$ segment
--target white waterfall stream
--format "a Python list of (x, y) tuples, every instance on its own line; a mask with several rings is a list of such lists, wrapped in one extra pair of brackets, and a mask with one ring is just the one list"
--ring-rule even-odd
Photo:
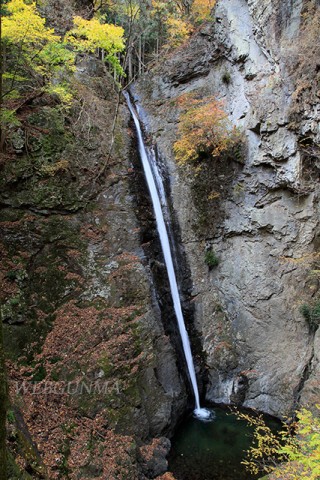
[[(131, 101), (127, 92), (124, 93), (127, 103), (135, 124), (138, 138), (139, 151), (148, 187), (151, 197), (163, 254), (168, 275), (172, 299), (177, 320), (185, 357), (195, 399), (195, 408), (194, 413), (199, 419), (208, 420), (211, 416), (211, 411), (200, 407), (200, 403), (199, 394), (190, 343), (183, 316), (178, 288), (168, 234), (161, 205), (160, 198), (147, 153), (143, 138), (139, 120)], [(161, 178), (157, 178), (157, 184), (162, 180)], [(161, 192), (163, 195), (164, 189), (162, 184)]]

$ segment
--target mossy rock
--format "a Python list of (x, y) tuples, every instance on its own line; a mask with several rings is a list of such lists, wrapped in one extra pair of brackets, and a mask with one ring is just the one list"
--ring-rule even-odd
[[(34, 353), (38, 353), (42, 344), (51, 328), (55, 310), (61, 305), (77, 295), (82, 281), (82, 264), (86, 262), (86, 251), (87, 245), (80, 233), (81, 224), (66, 216), (56, 215), (45, 217), (38, 215), (22, 214), (20, 210), (14, 211), (6, 208), (2, 213), (3, 222), (13, 222), (8, 227), (8, 233), (4, 232), (2, 241), (6, 248), (8, 261), (17, 265), (16, 269), (12, 266), (5, 276), (14, 286), (16, 291), (3, 305), (5, 337), (5, 346), (8, 357), (15, 360), (23, 355), (27, 355), (27, 363), (32, 360)], [(33, 254), (32, 262), (28, 262), (29, 253)], [(70, 255), (70, 250), (75, 252), (74, 256)], [(23, 256), (24, 252), (28, 252), (28, 256)], [(34, 345), (30, 350), (29, 345)]]
[(103, 370), (104, 375), (106, 378), (111, 377), (114, 371), (114, 366), (112, 362), (108, 356), (106, 355), (104, 355), (104, 356), (100, 358), (98, 362), (98, 366)]
[[(12, 406), (12, 411), (14, 415), (14, 425), (11, 425), (11, 431), (9, 437), (8, 468), (8, 478), (13, 480), (45, 478), (45, 467), (35, 445), (32, 441), (31, 437), (21, 414), (19, 410), (14, 406)], [(15, 463), (14, 459), (17, 454), (23, 458), (27, 466), (27, 471), (21, 470)]]
[(44, 107), (39, 110), (28, 117), (28, 120), (30, 124), (48, 131), (36, 137), (31, 140), (31, 151), (34, 150), (37, 155), (41, 155), (43, 157), (48, 156), (52, 162), (54, 156), (58, 157), (64, 149), (68, 140), (70, 141), (70, 137), (66, 129), (65, 120), (65, 116), (60, 108)]
[(33, 480), (34, 477), (33, 477), (28, 473), (20, 469), (15, 462), (13, 455), (9, 452), (8, 455), (8, 464), (7, 468), (8, 474), (8, 480)]
[(7, 302), (5, 302), (2, 308), (2, 317), (3, 321), (10, 324), (11, 323), (16, 324), (24, 322), (25, 313), (27, 308), (22, 292), (19, 292), (18, 294), (9, 298)]
[[(47, 334), (50, 330), (50, 325), (44, 321), (39, 321), (34, 319), (30, 323), (19, 325), (8, 325), (4, 324), (4, 346), (7, 357), (14, 361), (19, 361), (20, 363), (29, 365), (35, 354), (40, 352), (42, 345)], [(33, 348), (29, 348), (31, 344)]]
[(80, 178), (77, 172), (80, 168), (77, 164), (79, 145), (66, 123), (66, 116), (59, 107), (44, 107), (28, 116), (28, 123), (35, 127), (37, 133), (31, 133), (28, 137), (28, 152), (15, 156), (12, 160), (5, 163), (0, 181), (2, 194), (12, 206), (16, 207), (28, 205), (41, 209), (67, 209), (71, 211), (75, 211), (84, 206), (85, 202), (79, 183)]

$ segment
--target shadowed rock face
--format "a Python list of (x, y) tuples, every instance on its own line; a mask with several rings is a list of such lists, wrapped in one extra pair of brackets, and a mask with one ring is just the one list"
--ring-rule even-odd
[[(45, 471), (50, 478), (115, 478), (126, 477), (132, 479), (153, 477), (165, 471), (169, 439), (151, 441), (156, 437), (170, 433), (186, 406), (185, 386), (177, 367), (177, 357), (163, 326), (149, 266), (142, 248), (141, 222), (137, 215), (136, 199), (132, 193), (132, 184), (135, 180), (129, 114), (122, 104), (114, 132), (112, 128), (118, 98), (107, 72), (98, 60), (80, 57), (77, 67), (75, 99), (71, 110), (64, 114), (50, 96), (29, 104), (23, 114), (29, 132), (18, 132), (22, 140), (18, 145), (14, 133), (8, 139), (7, 152), (1, 162), (1, 181), (0, 242), (1, 256), (0, 279), (6, 355), (9, 360), (8, 370), (10, 397), (8, 434), (11, 455), (9, 468), (10, 478), (42, 478)], [(114, 149), (110, 148), (114, 133)]]
[[(217, 3), (213, 16), (214, 21), (206, 25), (179, 51), (138, 82), (136, 93), (146, 112), (147, 127), (166, 162), (171, 180), (171, 194), (173, 207), (181, 229), (182, 244), (190, 267), (193, 286), (190, 298), (195, 306), (195, 324), (202, 339), (202, 345), (207, 357), (208, 380), (206, 390), (207, 399), (218, 402), (237, 402), (280, 416), (291, 410), (297, 402), (314, 403), (319, 397), (319, 333), (311, 329), (299, 311), (300, 304), (312, 302), (318, 295), (318, 280), (310, 277), (310, 270), (316, 268), (319, 229), (318, 186), (319, 171), (316, 158), (311, 161), (301, 144), (307, 136), (312, 149), (319, 141), (319, 106), (313, 96), (302, 104), (296, 95), (297, 83), (292, 66), (297, 55), (305, 55), (301, 30), (302, 1), (281, 1), (266, 2), (258, 0), (222, 0)], [(179, 94), (199, 90), (203, 96), (215, 95), (223, 101), (232, 122), (244, 132), (246, 151), (241, 159), (217, 159), (205, 164), (205, 171), (196, 178), (175, 163), (172, 148), (176, 138), (178, 114), (173, 101)], [(204, 261), (205, 250), (211, 247), (220, 259), (219, 266), (209, 271)]]

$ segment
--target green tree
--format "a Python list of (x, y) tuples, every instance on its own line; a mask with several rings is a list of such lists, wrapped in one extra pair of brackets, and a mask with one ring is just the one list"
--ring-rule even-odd
[(274, 434), (266, 424), (261, 416), (257, 417), (253, 417), (247, 414), (239, 414), (238, 417), (248, 421), (250, 425), (254, 427), (254, 444), (248, 452), (248, 458), (242, 462), (251, 473), (256, 474), (260, 471), (271, 474), (271, 478), (285, 480), (299, 480), (303, 479), (314, 480), (319, 480), (320, 476), (320, 405), (317, 405), (314, 413), (304, 407), (296, 413), (297, 418), (295, 423), (286, 425), (279, 435)]
[(4, 71), (4, 77), (7, 81), (8, 87), (3, 95), (13, 97), (18, 94), (14, 87), (21, 81), (26, 89), (25, 83), (28, 75), (35, 82), (37, 87), (48, 84), (58, 70), (73, 68), (74, 62), (74, 54), (66, 49), (59, 36), (55, 35), (54, 30), (45, 26), (46, 20), (40, 16), (35, 3), (25, 3), (24, 0), (10, 0), (7, 5), (7, 9), (8, 15), (3, 18), (2, 34)]
[(3, 150), (5, 132), (8, 126), (18, 122), (14, 113), (21, 104), (21, 99), (39, 95), (47, 91), (58, 94), (62, 101), (69, 102), (71, 97), (68, 92), (67, 77), (74, 67), (74, 53), (68, 50), (59, 37), (55, 35), (54, 30), (45, 26), (45, 19), (41, 17), (37, 10), (34, 2), (25, 3), (24, 0), (10, 0), (6, 2), (5, 14), (1, 18), (1, 113), (0, 118), (2, 134), (1, 143), (1, 150)]
[(142, 73), (148, 60), (148, 55), (154, 48), (154, 42), (155, 22), (151, 14), (151, 3), (147, 0), (110, 0), (99, 4), (99, 13), (101, 17), (118, 25), (122, 26), (125, 32), (126, 51), (123, 62), (123, 67), (127, 74), (129, 82), (137, 75)]
[(4, 56), (2, 38), (2, 21), (3, 17), (7, 15), (8, 13), (6, 6), (8, 2), (8, 0), (0, 0), (0, 152), (1, 150), (2, 152), (4, 139), (3, 138), (3, 131), (1, 117), (2, 119), (3, 101), (3, 85), (4, 65)]

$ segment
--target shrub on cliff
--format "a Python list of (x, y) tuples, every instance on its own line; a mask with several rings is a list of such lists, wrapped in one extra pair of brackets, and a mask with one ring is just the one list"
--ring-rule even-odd
[(318, 327), (320, 324), (320, 301), (319, 301), (313, 305), (309, 306), (311, 305), (304, 304), (300, 307), (300, 311), (301, 313), (307, 321), (309, 325), (311, 330), (315, 331)]
[(239, 130), (232, 126), (225, 111), (223, 109), (223, 104), (214, 97), (197, 98), (194, 94), (185, 94), (178, 98), (178, 105), (181, 109), (180, 120), (178, 127), (178, 134), (179, 138), (175, 143), (173, 147), (177, 162), (181, 165), (197, 160), (201, 156), (209, 157), (213, 158), (218, 157), (224, 152), (229, 150), (236, 146), (240, 141), (240, 135)]
[(208, 250), (205, 254), (205, 262), (208, 266), (210, 270), (211, 269), (219, 264), (219, 260), (214, 251), (210, 250)]

